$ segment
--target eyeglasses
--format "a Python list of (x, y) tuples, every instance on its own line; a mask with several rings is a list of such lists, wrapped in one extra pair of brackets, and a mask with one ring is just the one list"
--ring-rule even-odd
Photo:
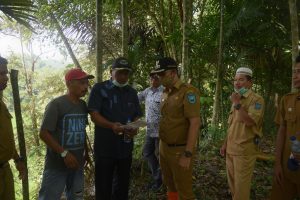
[(159, 77), (163, 77), (168, 73), (173, 71), (171, 70), (165, 70), (167, 71), (160, 72), (157, 74)]
[(151, 80), (155, 80), (159, 79), (158, 75), (151, 75), (150, 78)]

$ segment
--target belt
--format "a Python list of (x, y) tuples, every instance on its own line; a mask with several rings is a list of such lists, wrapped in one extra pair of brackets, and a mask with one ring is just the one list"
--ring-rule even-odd
[(168, 144), (167, 143), (168, 147), (173, 147), (186, 146), (186, 143), (182, 144)]

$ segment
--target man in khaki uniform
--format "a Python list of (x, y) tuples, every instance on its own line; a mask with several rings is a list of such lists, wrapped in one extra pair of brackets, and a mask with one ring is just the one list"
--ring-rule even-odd
[[(300, 138), (300, 55), (296, 59), (295, 67), (293, 73), (293, 83), (294, 87), (299, 91), (290, 93), (282, 97), (281, 102), (277, 111), (275, 121), (279, 126), (276, 143), (276, 151), (275, 170), (275, 174), (273, 180), (273, 184), (271, 196), (271, 200), (291, 200), (297, 197), (300, 197), (300, 170), (299, 166), (300, 160), (300, 156), (299, 152), (293, 152), (292, 147), (292, 139), (296, 139), (299, 144)], [(291, 163), (289, 162), (295, 161), (295, 163)], [(298, 150), (300, 147), (298, 143), (298, 145)]]
[(195, 199), (192, 189), (192, 170), (195, 151), (195, 144), (197, 139), (200, 122), (200, 110), (199, 93), (197, 89), (191, 85), (183, 83), (178, 77), (177, 63), (171, 58), (166, 57), (159, 60), (154, 72), (158, 74), (161, 82), (165, 89), (162, 96), (161, 105), (161, 118), (159, 130), (160, 144), (159, 148), (160, 158), (160, 162), (164, 183), (167, 187), (168, 195), (168, 200), (177, 200), (179, 196), (179, 200), (188, 200)]
[[(10, 114), (1, 97), (0, 102), (0, 200), (15, 200), (13, 175), (8, 162), (9, 160), (14, 159), (16, 167), (19, 172), (19, 178), (25, 178), (25, 166), (18, 154), (15, 147), (13, 131), (11, 121), (12, 116)], [(8, 80), (7, 60), (1, 57), (0, 58), (0, 90), (1, 92), (6, 88)]]
[(262, 135), (262, 124), (264, 109), (264, 102), (263, 98), (251, 90), (252, 82), (252, 70), (248, 68), (239, 68), (236, 72), (234, 83), (235, 92), (231, 96), (232, 105), (228, 121), (228, 128), (227, 137), (220, 151), (220, 152), (223, 157), (226, 153), (226, 165), (228, 182), (233, 200), (248, 200), (250, 196), (250, 192), (251, 180), (258, 151), (257, 144), (259, 139)]

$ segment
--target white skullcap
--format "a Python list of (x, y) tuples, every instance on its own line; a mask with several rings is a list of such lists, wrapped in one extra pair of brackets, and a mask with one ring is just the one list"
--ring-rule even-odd
[(252, 77), (252, 73), (253, 74), (251, 69), (249, 68), (243, 67), (241, 67), (237, 69), (236, 74), (240, 74), (247, 75), (251, 77)]

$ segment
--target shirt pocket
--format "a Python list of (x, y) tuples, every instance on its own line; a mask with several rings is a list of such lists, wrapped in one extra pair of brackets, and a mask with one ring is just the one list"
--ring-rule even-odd
[(133, 115), (136, 111), (136, 107), (134, 103), (132, 102), (128, 102), (127, 105), (127, 109), (126, 110), (128, 111), (126, 111), (130, 116)]
[(297, 117), (295, 111), (287, 111), (286, 116), (285, 114), (285, 119), (287, 122), (288, 123), (294, 123), (295, 122)]
[(230, 111), (227, 123), (228, 123), (228, 125), (232, 124), (233, 118), (233, 111)]

